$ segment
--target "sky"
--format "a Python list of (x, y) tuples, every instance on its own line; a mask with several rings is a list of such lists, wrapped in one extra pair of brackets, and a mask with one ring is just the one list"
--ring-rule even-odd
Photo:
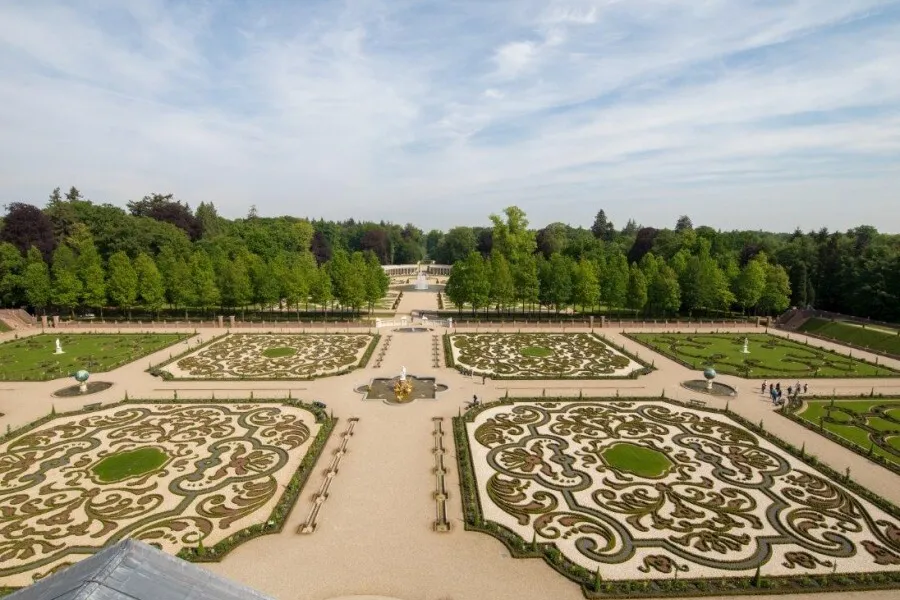
[(52, 188), (77, 186), (88, 199), (120, 205), (153, 192), (170, 193), (192, 205), (213, 201), (223, 217), (243, 217), (254, 204), (260, 215), (411, 222), (425, 229), (482, 224), (509, 204), (522, 207), (534, 227), (557, 221), (588, 226), (601, 208), (618, 227), (631, 217), (641, 225), (672, 228), (679, 215), (720, 229), (841, 230), (868, 223), (885, 232), (900, 232), (900, 0), (198, 0), (177, 2), (162, 0), (2, 0), (0, 10), (0, 204), (19, 201), (43, 205)]

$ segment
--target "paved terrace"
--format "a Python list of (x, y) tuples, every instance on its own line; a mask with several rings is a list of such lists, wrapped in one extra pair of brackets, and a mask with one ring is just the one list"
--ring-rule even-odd
[[(579, 588), (539, 560), (512, 560), (501, 543), (486, 534), (464, 532), (450, 420), (474, 393), (487, 402), (506, 395), (516, 397), (583, 393), (587, 396), (659, 396), (664, 388), (670, 398), (696, 398), (678, 384), (699, 375), (621, 336), (619, 329), (596, 330), (645, 360), (654, 360), (657, 371), (636, 380), (532, 381), (475, 381), (451, 369), (431, 367), (432, 334), (393, 333), (393, 341), (380, 367), (313, 381), (164, 382), (145, 373), (148, 363), (160, 363), (181, 348), (168, 349), (91, 379), (115, 383), (108, 391), (81, 398), (52, 398), (51, 393), (74, 382), (67, 380), (33, 383), (0, 382), (0, 428), (21, 426), (50, 412), (52, 405), (61, 412), (91, 403), (120, 401), (126, 392), (133, 398), (172, 398), (175, 390), (181, 398), (247, 398), (252, 390), (257, 398), (291, 396), (308, 400), (323, 400), (340, 420), (335, 433), (345, 430), (349, 417), (360, 418), (319, 516), (318, 531), (307, 536), (296, 533), (312, 506), (311, 498), (322, 482), (330, 455), (342, 440), (335, 434), (281, 534), (265, 536), (238, 547), (222, 562), (205, 567), (283, 600), (316, 600), (372, 594), (408, 600), (547, 600), (574, 600), (582, 598)], [(721, 376), (717, 379), (737, 387), (740, 393), (729, 404), (734, 411), (797, 445), (804, 444), (839, 472), (850, 466), (854, 480), (900, 505), (900, 477), (772, 412), (771, 403), (759, 393), (760, 381)], [(400, 406), (362, 400), (352, 389), (375, 377), (396, 376), (404, 365), (412, 376), (433, 376), (451, 388), (434, 400), (420, 400)], [(435, 511), (432, 443), (433, 417), (445, 417), (448, 476), (450, 534), (432, 532)], [(813, 379), (811, 393), (837, 394), (876, 393), (900, 395), (900, 379)], [(428, 292), (405, 293), (397, 315), (416, 309), (436, 310), (436, 294)], [(841, 594), (844, 600), (895, 600), (898, 591)], [(809, 345), (848, 353), (840, 346), (810, 338)], [(514, 331), (513, 325), (477, 328), (477, 331)], [(805, 594), (789, 596), (798, 600), (822, 600), (826, 596)], [(724, 399), (705, 397), (710, 406), (724, 408)], [(900, 361), (879, 358), (882, 363), (900, 369)], [(207, 329), (191, 340), (206, 339), (215, 332)], [(760, 332), (762, 328), (742, 327), (728, 330)], [(856, 351), (852, 354), (874, 360), (875, 356)], [(535, 329), (560, 332), (560, 327)], [(257, 327), (236, 332), (260, 332)], [(3, 341), (12, 337), (12, 332), (0, 336)], [(805, 339), (792, 332), (791, 339)]]

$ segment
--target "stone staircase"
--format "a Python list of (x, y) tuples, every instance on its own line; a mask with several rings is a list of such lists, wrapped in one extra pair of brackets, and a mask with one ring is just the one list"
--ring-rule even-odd
[(37, 326), (37, 320), (23, 309), (0, 309), (0, 319), (13, 330), (19, 330), (28, 329)]
[(800, 327), (810, 316), (807, 311), (798, 309), (791, 309), (779, 317), (776, 322), (776, 326), (780, 329), (789, 331), (793, 331)]

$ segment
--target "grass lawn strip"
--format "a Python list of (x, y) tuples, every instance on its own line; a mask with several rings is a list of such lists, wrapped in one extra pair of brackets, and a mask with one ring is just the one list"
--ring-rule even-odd
[[(477, 508), (466, 510), (467, 519), (475, 519), (476, 528), (506, 538), (509, 531), (516, 549), (542, 549), (549, 562), (562, 569), (560, 555), (590, 582), (598, 570), (604, 581), (671, 580), (676, 569), (683, 579), (744, 577), (748, 582), (759, 565), (762, 577), (785, 576), (807, 577), (865, 573), (900, 574), (900, 520), (721, 413), (698, 411), (659, 401), (559, 401), (528, 401), (491, 404), (456, 422), (465, 428), (463, 455), (474, 469), (462, 464), (463, 473), (474, 473)], [(642, 446), (664, 455), (673, 465), (662, 477), (643, 476), (608, 464), (598, 458), (607, 448), (625, 443)], [(470, 483), (464, 482), (463, 499), (471, 501)]]
[(799, 327), (800, 332), (813, 334), (820, 337), (861, 347), (896, 355), (900, 355), (900, 331), (870, 326), (863, 327), (862, 325), (819, 318), (810, 318)]
[[(40, 334), (4, 343), (0, 347), (0, 379), (12, 381), (40, 381), (66, 377), (80, 369), (85, 369), (93, 373), (106, 372), (187, 339), (191, 334), (142, 334)], [(55, 354), (55, 339), (59, 338), (64, 354)]]
[(476, 373), (495, 377), (540, 379), (625, 377), (644, 368), (642, 364), (609, 345), (597, 335), (585, 333), (465, 333), (449, 335), (454, 364), (464, 372), (474, 369)]
[(124, 537), (132, 537), (156, 545), (173, 554), (186, 547), (197, 547), (201, 541), (206, 548), (253, 528), (269, 524), (272, 514), (323, 427), (310, 410), (287, 402), (217, 403), (163, 403), (127, 402), (96, 411), (58, 415), (0, 444), (0, 510), (3, 526), (0, 530), (0, 579), (8, 586), (28, 585), (37, 577), (79, 560)]
[[(900, 377), (900, 372), (884, 366), (871, 363), (835, 352), (821, 349), (769, 334), (745, 334), (631, 333), (626, 336), (690, 368), (700, 370), (711, 365), (718, 373), (753, 378), (773, 378), (780, 377), (800, 379), (812, 377), (836, 377), (845, 378), (868, 377)], [(749, 354), (742, 353), (745, 337), (748, 341)]]
[(371, 334), (328, 333), (324, 334), (231, 334), (169, 364), (163, 368), (175, 379), (304, 379), (341, 373), (355, 368), (375, 340)]

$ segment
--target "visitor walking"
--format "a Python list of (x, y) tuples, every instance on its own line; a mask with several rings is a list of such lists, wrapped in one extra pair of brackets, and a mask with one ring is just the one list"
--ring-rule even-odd
[(791, 386), (790, 385), (787, 389), (788, 395), (789, 397), (792, 396), (793, 392), (793, 387)]
[(803, 393), (806, 394), (807, 394), (808, 390), (808, 384), (804, 383), (803, 386)]
[(762, 384), (761, 388), (761, 392), (764, 396), (765, 395), (767, 387), (767, 380), (765, 380)]

